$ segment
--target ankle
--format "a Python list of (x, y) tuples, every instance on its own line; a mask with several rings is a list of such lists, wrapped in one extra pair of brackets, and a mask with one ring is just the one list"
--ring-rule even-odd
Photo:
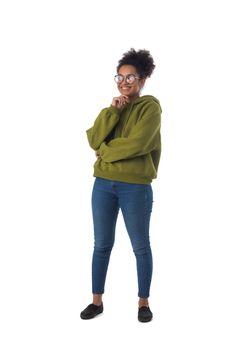
[(99, 306), (102, 304), (102, 294), (93, 294), (93, 304)]
[(149, 305), (148, 298), (139, 298), (138, 304), (139, 308), (143, 306), (144, 306), (148, 307)]

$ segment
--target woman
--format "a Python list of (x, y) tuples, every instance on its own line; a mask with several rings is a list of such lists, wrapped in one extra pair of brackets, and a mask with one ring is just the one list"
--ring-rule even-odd
[(90, 319), (103, 312), (103, 304), (102, 299), (109, 260), (115, 237), (115, 228), (119, 209), (121, 209), (126, 227), (136, 259), (138, 282), (138, 320), (142, 322), (150, 322), (153, 316), (148, 303), (152, 274), (152, 256), (149, 237), (149, 228), (153, 197), (151, 182), (156, 177), (161, 153), (160, 127), (161, 119), (161, 108), (159, 102), (155, 97), (147, 95), (139, 96), (148, 76), (150, 77), (155, 67), (153, 59), (148, 50), (137, 50), (131, 49), (126, 52), (118, 63), (115, 79), (120, 95), (113, 98), (111, 106), (102, 110), (94, 123), (93, 127), (87, 130), (87, 135), (90, 146), (96, 152), (97, 160), (94, 166), (95, 181), (92, 196), (92, 204), (94, 228), (94, 238), (95, 242), (92, 263), (92, 284), (93, 302), (84, 309), (80, 315), (82, 319)]

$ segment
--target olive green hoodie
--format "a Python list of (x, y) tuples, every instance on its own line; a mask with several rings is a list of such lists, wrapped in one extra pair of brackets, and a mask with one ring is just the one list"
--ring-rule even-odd
[(87, 130), (87, 135), (90, 146), (100, 154), (94, 165), (94, 176), (117, 181), (140, 184), (147, 184), (151, 183), (152, 179), (156, 178), (157, 174), (161, 151), (161, 139), (160, 135), (161, 115), (161, 108), (158, 100), (154, 96), (145, 95), (138, 98), (121, 109), (111, 106), (102, 110), (96, 119), (92, 128)]

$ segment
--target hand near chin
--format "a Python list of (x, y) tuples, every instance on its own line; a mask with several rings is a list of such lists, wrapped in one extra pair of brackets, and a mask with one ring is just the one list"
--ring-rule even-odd
[(129, 97), (125, 95), (121, 95), (118, 97), (114, 97), (112, 101), (112, 106), (116, 107), (116, 108), (120, 109), (125, 106), (125, 105), (129, 103)]

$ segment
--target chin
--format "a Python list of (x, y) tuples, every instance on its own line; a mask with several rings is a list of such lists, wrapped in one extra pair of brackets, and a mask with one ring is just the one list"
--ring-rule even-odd
[(120, 93), (123, 95), (130, 97), (132, 96), (130, 92), (128, 91), (121, 90)]

